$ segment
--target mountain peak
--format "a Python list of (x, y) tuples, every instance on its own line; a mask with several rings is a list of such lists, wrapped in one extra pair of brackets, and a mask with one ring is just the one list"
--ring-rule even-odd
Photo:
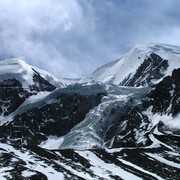
[(20, 59), (15, 58), (11, 59), (8, 59), (0, 62), (0, 79), (1, 81), (14, 78), (20, 82), (21, 82), (24, 87), (28, 87), (30, 85), (28, 84), (33, 84), (33, 80), (32, 78), (34, 73), (30, 65), (29, 65), (22, 60)]
[[(136, 45), (122, 58), (105, 65), (99, 68), (87, 79), (87, 83), (81, 84), (75, 83), (63, 88), (57, 88), (52, 84), (57, 80), (47, 72), (33, 66), (29, 65), (21, 59), (11, 59), (0, 62), (0, 158), (1, 162), (0, 171), (0, 179), (57, 179), (58, 176), (61, 179), (180, 179), (179, 169), (180, 127), (179, 119), (180, 117), (179, 95), (180, 89), (180, 83), (179, 52), (178, 47), (154, 44), (147, 45)], [(96, 83), (98, 80), (106, 84)]]
[[(142, 80), (138, 79), (138, 83), (135, 82), (130, 85), (137, 86), (146, 86), (155, 83), (160, 80), (166, 75), (170, 75), (175, 67), (176, 68), (179, 63), (180, 55), (180, 47), (172, 45), (161, 44), (155, 43), (148, 44), (137, 44), (133, 47), (120, 59), (109, 63), (101, 67), (96, 70), (88, 77), (82, 80), (83, 82), (90, 81), (118, 84), (127, 85), (122, 83), (124, 82), (133, 79), (136, 81), (134, 76), (137, 76), (138, 72), (144, 77)], [(146, 79), (149, 78), (150, 80), (148, 83), (143, 80)], [(167, 63), (163, 62), (167, 59)], [(156, 75), (155, 73), (154, 69), (156, 69)], [(155, 77), (153, 80), (153, 75)], [(140, 72), (140, 68), (142, 72)]]
[[(31, 65), (29, 65), (26, 61), (19, 58), (13, 58), (11, 59), (7, 59), (3, 61), (0, 61), (0, 81), (11, 79), (15, 78), (17, 80), (21, 83), (23, 87), (28, 88), (29, 88), (30, 85), (34, 84), (33, 78), (34, 74), (38, 74), (37, 73), (43, 78), (52, 84), (57, 87), (62, 87), (66, 86), (66, 80), (62, 79), (58, 79), (46, 71)], [(72, 79), (71, 81), (73, 81)]]

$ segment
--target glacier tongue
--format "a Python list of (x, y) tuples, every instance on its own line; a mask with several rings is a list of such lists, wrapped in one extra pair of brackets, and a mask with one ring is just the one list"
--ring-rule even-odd
[(58, 149), (76, 149), (81, 150), (99, 148), (103, 148), (106, 146), (104, 141), (104, 137), (106, 132), (110, 127), (112, 124), (120, 120), (124, 114), (128, 111), (130, 107), (135, 106), (141, 102), (142, 97), (143, 97), (149, 92), (150, 88), (130, 88), (113, 85), (107, 85), (106, 87), (108, 94), (108, 95), (103, 97), (101, 103), (87, 114), (84, 120), (78, 124), (73, 128), (71, 130), (68, 134), (63, 137), (64, 139), (63, 144), (62, 142)]

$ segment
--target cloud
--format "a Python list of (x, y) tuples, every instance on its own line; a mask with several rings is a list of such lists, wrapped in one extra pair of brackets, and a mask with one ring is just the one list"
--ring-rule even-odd
[(180, 13), (178, 8), (180, 5), (180, 0), (163, 0), (163, 4), (161, 0), (139, 0), (138, 2), (133, 0), (120, 1), (112, 0), (83, 0), (85, 1), (77, 0), (30, 0), (0, 0), (0, 43), (1, 41), (0, 55), (1, 59), (12, 57), (17, 57), (24, 56), (27, 62), (34, 65), (49, 71), (59, 77), (80, 77), (89, 74), (99, 66), (112, 60), (119, 58), (132, 46), (137, 43), (144, 43), (155, 42), (179, 45), (180, 29)]
[[(65, 0), (60, 2), (56, 0), (52, 2), (48, 0), (34, 0), (30, 1), (26, 0), (11, 0), (7, 1), (1, 0), (0, 13), (0, 21), (1, 25), (0, 32), (1, 47), (0, 52), (1, 55), (9, 57), (20, 56), (24, 56), (27, 61), (32, 64), (43, 68), (48, 69), (57, 75), (76, 76), (80, 73), (78, 68), (70, 72), (69, 69), (70, 66), (74, 66), (74, 62), (66, 58), (63, 54), (60, 49), (66, 42), (63, 41), (63, 36), (67, 36), (68, 31), (70, 31), (78, 26), (81, 21), (82, 16), (81, 9), (76, 1), (70, 1), (67, 4)], [(67, 69), (67, 75), (65, 69)]]

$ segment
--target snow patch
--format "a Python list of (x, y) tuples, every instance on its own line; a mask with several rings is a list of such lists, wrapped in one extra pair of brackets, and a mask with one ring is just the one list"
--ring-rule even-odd
[(138, 170), (140, 170), (140, 171), (153, 176), (153, 177), (159, 179), (157, 180), (162, 180), (164, 179), (159, 176), (155, 174), (145, 170), (138, 166), (137, 166), (134, 164), (130, 162), (128, 162), (124, 160), (119, 158), (118, 160), (127, 165), (133, 167)]
[(49, 139), (45, 141), (40, 144), (39, 146), (43, 148), (50, 149), (58, 149), (59, 145), (61, 145), (64, 140), (64, 138), (62, 137), (53, 136), (49, 136), (48, 138)]
[(152, 158), (157, 160), (158, 161), (168, 165), (169, 166), (170, 166), (180, 169), (180, 164), (178, 164), (174, 162), (168, 160), (164, 158), (159, 155), (150, 153), (145, 153)]
[(83, 157), (87, 159), (92, 166), (90, 168), (94, 173), (95, 174), (103, 178), (108, 180), (113, 179), (108, 175), (111, 174), (115, 176), (121, 177), (123, 179), (127, 180), (134, 179), (132, 180), (137, 180), (142, 179), (126, 171), (119, 167), (114, 164), (108, 163), (106, 163), (95, 155), (95, 154), (89, 151), (77, 151), (78, 154)]
[(27, 177), (29, 177), (37, 173), (32, 171), (26, 170), (22, 172), (22, 176)]
[(152, 106), (150, 107), (145, 111), (142, 113), (147, 116), (148, 116), (149, 120), (151, 121), (152, 125), (153, 126), (157, 125), (160, 121), (164, 123), (164, 125), (170, 128), (171, 129), (180, 129), (180, 123), (179, 118), (180, 120), (180, 114), (176, 115), (178, 116), (173, 117), (170, 115), (164, 114), (162, 115), (158, 113), (153, 114), (152, 111)]
[[(46, 164), (45, 162), (41, 161), (40, 162), (38, 158), (33, 157), (33, 153), (31, 153), (27, 151), (21, 151), (16, 149), (12, 146), (8, 145), (9, 144), (0, 143), (0, 147), (6, 149), (6, 151), (13, 153), (14, 153), (15, 156), (20, 159), (24, 159), (22, 160), (26, 162), (25, 168), (26, 167), (30, 169), (36, 170), (44, 174), (48, 177), (48, 179), (56, 180), (58, 176), (59, 179), (64, 179), (64, 175), (60, 172), (57, 171), (52, 167)], [(1, 171), (4, 172), (3, 168), (0, 167), (0, 177), (2, 176)], [(26, 170), (25, 172), (27, 172)]]

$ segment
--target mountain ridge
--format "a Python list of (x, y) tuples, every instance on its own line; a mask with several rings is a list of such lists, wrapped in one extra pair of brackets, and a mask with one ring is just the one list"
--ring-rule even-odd
[[(165, 60), (171, 59), (171, 61), (168, 61), (169, 65), (169, 66), (165, 74), (165, 75), (169, 75), (171, 74), (173, 69), (175, 68), (179, 61), (180, 53), (180, 47), (176, 46), (166, 45), (162, 44), (158, 44), (150, 43), (152, 44), (145, 45), (141, 45), (137, 44), (132, 48), (121, 58), (103, 66), (94, 71), (91, 75), (83, 79), (82, 80), (81, 82), (93, 81), (98, 82), (110, 83), (119, 84), (123, 85), (123, 81), (128, 78), (128, 76), (133, 78), (133, 76), (138, 68), (140, 64), (142, 64), (144, 60), (149, 58), (152, 53), (156, 54), (160, 57)], [(162, 80), (162, 78), (158, 80)], [(174, 50), (172, 49), (175, 48)]]
[(153, 44), (148, 45), (136, 45), (122, 58), (97, 69), (94, 74), (80, 80), (75, 80), (57, 79), (45, 71), (30, 65), (18, 59), (0, 62), (0, 179), (101, 179), (179, 179), (180, 165), (180, 155), (179, 151), (180, 145), (180, 125), (179, 121), (180, 109), (179, 103), (180, 97), (180, 47), (167, 45)]

